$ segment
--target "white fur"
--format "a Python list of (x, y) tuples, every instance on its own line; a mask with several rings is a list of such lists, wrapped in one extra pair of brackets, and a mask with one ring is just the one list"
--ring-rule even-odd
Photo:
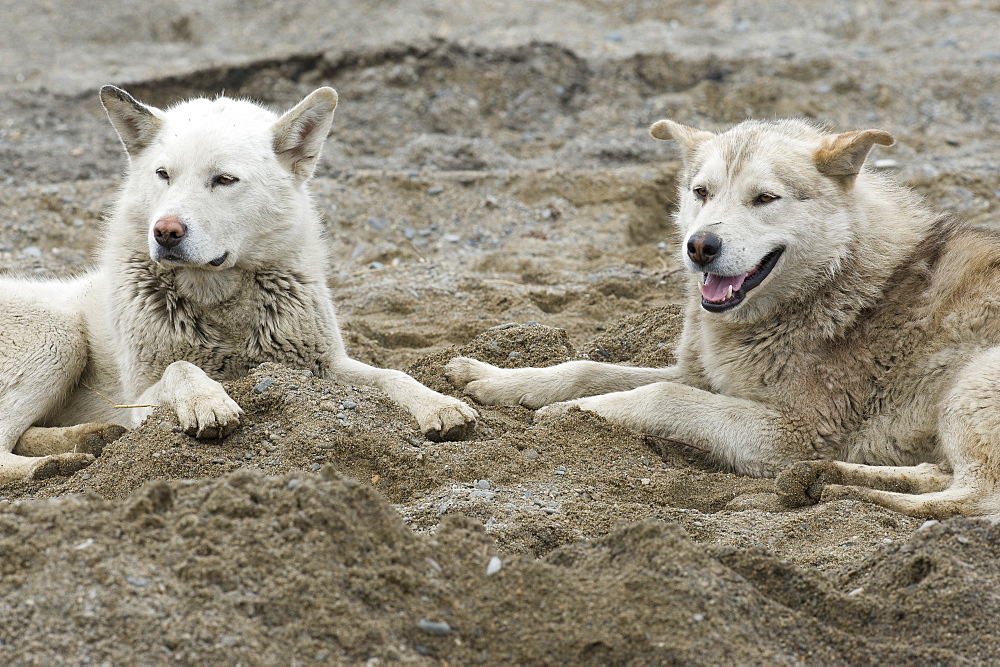
[[(306, 187), (332, 123), (337, 97), (332, 88), (319, 88), (281, 118), (249, 101), (193, 99), (164, 111), (141, 104), (122, 91), (108, 85), (100, 96), (130, 158), (129, 170), (108, 221), (97, 269), (73, 281), (52, 282), (0, 279), (0, 447), (0, 477), (11, 479), (71, 472), (93, 461), (95, 435), (100, 443), (122, 432), (111, 425), (136, 426), (151, 408), (115, 408), (100, 394), (122, 404), (163, 404), (175, 410), (179, 424), (192, 436), (221, 437), (237, 425), (242, 412), (218, 381), (238, 378), (260, 362), (275, 361), (347, 382), (377, 386), (412, 413), (427, 437), (448, 439), (467, 436), (475, 428), (476, 412), (461, 401), (434, 392), (400, 371), (373, 368), (346, 356), (326, 281), (326, 258), (320, 224)], [(185, 232), (173, 248), (157, 242), (153, 228), (165, 217), (182, 222)]]

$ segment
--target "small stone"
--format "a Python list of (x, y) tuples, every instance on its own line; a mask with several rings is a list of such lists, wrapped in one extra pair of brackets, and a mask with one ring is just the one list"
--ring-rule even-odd
[(487, 565), (486, 572), (487, 576), (495, 574), (502, 569), (502, 560), (498, 557), (494, 556), (490, 558), (490, 559)]
[(254, 387), (254, 391), (258, 393), (263, 393), (267, 391), (273, 383), (273, 379), (269, 377), (264, 379), (257, 383)]
[(519, 358), (521, 356), (519, 352), (515, 351), (511, 351), (508, 355), (508, 358), (513, 359)]
[(450, 625), (446, 622), (442, 621), (432, 621), (422, 618), (417, 621), (416, 626), (418, 629), (425, 633), (436, 636), (443, 636), (448, 635), (451, 631)]
[(525, 458), (529, 460), (536, 460), (539, 456), (539, 452), (532, 448), (530, 448), (526, 450), (525, 449), (524, 454)]
[(705, 616), (699, 613), (697, 613), (692, 615), (692, 620), (696, 622), (701, 622), (705, 620)]
[(341, 401), (341, 406), (345, 409), (349, 410), (353, 410), (357, 408), (357, 403), (349, 400)]
[(443, 187), (437, 186), (433, 186), (426, 189), (426, 194), (433, 196), (440, 195), (443, 191)]
[(147, 586), (150, 582), (149, 578), (132, 576), (127, 576), (126, 581), (133, 586), (138, 587), (143, 587)]
[(374, 270), (378, 270), (384, 268), (384, 264), (381, 262), (375, 261), (368, 263), (368, 268)]
[(29, 246), (22, 249), (22, 254), (27, 257), (36, 258), (40, 258), (42, 255), (42, 250), (36, 246)]
[(491, 483), (487, 480), (477, 480), (475, 484), (479, 489), (489, 490), (491, 487)]
[(560, 475), (565, 475), (566, 471), (564, 467), (560, 467), (555, 470), (555, 474)]
[(931, 519), (924, 522), (918, 529), (920, 531), (928, 529), (938, 524), (940, 521)]
[(966, 537), (961, 535), (957, 535), (955, 539), (961, 544), (968, 544), (970, 540)]
[(311, 472), (316, 472), (320, 470), (322, 466), (318, 463), (313, 463), (310, 467)]

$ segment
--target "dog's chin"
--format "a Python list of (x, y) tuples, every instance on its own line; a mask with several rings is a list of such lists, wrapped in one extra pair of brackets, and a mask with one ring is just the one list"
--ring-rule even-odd
[(745, 299), (750, 292), (764, 282), (774, 269), (784, 252), (784, 247), (778, 247), (765, 255), (752, 269), (742, 274), (734, 276), (725, 276), (709, 273), (704, 274), (701, 286), (702, 307), (709, 312), (718, 313), (729, 311), (739, 306)]

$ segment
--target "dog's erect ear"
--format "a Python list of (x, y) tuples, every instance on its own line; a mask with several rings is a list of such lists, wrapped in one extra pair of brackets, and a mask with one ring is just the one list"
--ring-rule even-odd
[(877, 144), (887, 146), (894, 144), (894, 137), (889, 133), (882, 130), (863, 130), (849, 132), (824, 138), (819, 148), (814, 151), (813, 156), (818, 169), (823, 174), (833, 177), (852, 177), (858, 174), (873, 145)]
[(128, 154), (137, 155), (150, 144), (162, 125), (162, 112), (155, 108), (143, 105), (123, 90), (114, 86), (108, 85), (101, 88), (100, 98), (111, 122), (122, 141)]
[(681, 144), (685, 160), (703, 142), (715, 137), (713, 133), (684, 125), (665, 119), (654, 123), (650, 129), (650, 133), (654, 138), (662, 140), (676, 140)]
[(336, 91), (328, 87), (322, 87), (312, 93), (278, 120), (274, 127), (274, 149), (280, 161), (294, 174), (304, 180), (311, 176), (332, 124), (334, 111), (337, 105), (338, 97)]

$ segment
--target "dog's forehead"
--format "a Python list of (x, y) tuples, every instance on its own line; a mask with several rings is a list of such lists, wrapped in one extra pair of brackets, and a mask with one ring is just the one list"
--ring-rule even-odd
[(807, 168), (812, 161), (811, 157), (822, 136), (817, 129), (805, 123), (784, 121), (747, 121), (703, 144), (693, 167), (692, 174), (702, 173), (731, 182), (750, 179), (754, 181), (771, 178), (785, 179)]
[(273, 128), (278, 116), (262, 107), (249, 101), (220, 98), (215, 100), (197, 99), (185, 102), (166, 111), (162, 134), (164, 144), (184, 150), (208, 150), (216, 152), (267, 151), (273, 144)]

